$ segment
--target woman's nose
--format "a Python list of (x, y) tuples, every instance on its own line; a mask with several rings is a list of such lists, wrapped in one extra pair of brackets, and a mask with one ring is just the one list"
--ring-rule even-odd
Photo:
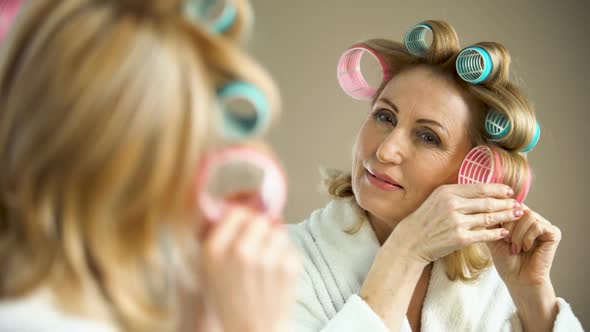
[(409, 142), (407, 140), (404, 136), (403, 132), (400, 128), (396, 128), (396, 129), (390, 132), (383, 140), (378, 148), (376, 155), (378, 160), (383, 163), (390, 163), (399, 164), (403, 161), (405, 153), (404, 152)]

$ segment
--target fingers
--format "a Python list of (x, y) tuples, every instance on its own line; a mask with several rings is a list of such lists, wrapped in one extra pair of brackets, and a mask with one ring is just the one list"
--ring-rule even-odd
[[(261, 266), (261, 281), (263, 285), (276, 285), (280, 288), (289, 287), (293, 285), (296, 277), (299, 272), (299, 259), (284, 228), (279, 226), (275, 226), (268, 232), (264, 241), (264, 245), (260, 254)], [(267, 298), (278, 300), (278, 296), (282, 294), (277, 294), (275, 289), (267, 288), (274, 294), (268, 294)]]
[(517, 220), (522, 217), (524, 211), (517, 209), (511, 209), (502, 211), (499, 212), (481, 213), (466, 215), (465, 218), (466, 228), (470, 229), (483, 227), (488, 228), (494, 228), (499, 225), (506, 229), (509, 224)]
[(242, 330), (242, 326), (249, 326), (248, 330), (278, 330), (274, 328), (268, 329), (271, 320), (276, 325), (288, 321), (294, 296), (295, 280), (301, 268), (299, 260), (283, 225), (273, 225), (270, 217), (242, 208), (232, 208), (220, 222), (216, 223), (201, 243), (200, 264), (204, 296), (211, 302), (221, 321), (230, 324), (224, 330)]
[(522, 210), (522, 207), (520, 203), (513, 199), (507, 198), (500, 199), (496, 198), (487, 197), (485, 198), (458, 198), (457, 211), (466, 214), (486, 212), (495, 212), (507, 210)]
[(267, 218), (259, 216), (252, 217), (248, 222), (244, 223), (237, 237), (234, 241), (233, 247), (233, 251), (240, 263), (250, 266), (260, 253), (262, 247), (264, 247), (263, 241), (267, 238), (267, 234), (271, 227), (270, 223)]
[(231, 209), (223, 220), (215, 224), (206, 237), (202, 242), (204, 248), (205, 254), (209, 254), (214, 256), (222, 254), (231, 244), (236, 237), (246, 219), (247, 214), (247, 210), (238, 208)]
[[(513, 227), (511, 235), (511, 243), (512, 241), (511, 249), (511, 253), (515, 254), (521, 251), (525, 234), (528, 232), (532, 225), (536, 225), (535, 220), (531, 215), (529, 209), (524, 213), (523, 217), (516, 222)], [(536, 227), (530, 231), (535, 233), (539, 230), (537, 226), (533, 226)]]
[(508, 235), (508, 231), (503, 228), (496, 228), (494, 229), (483, 229), (473, 230), (469, 232), (469, 239), (467, 244), (486, 242), (490, 242), (497, 241), (502, 239)]
[(557, 245), (561, 239), (561, 230), (536, 213), (528, 209), (526, 209), (522, 218), (514, 223), (512, 227), (511, 238), (512, 246), (511, 251), (514, 255), (522, 251), (527, 252), (534, 246), (536, 241), (553, 242)]
[[(273, 276), (272, 271), (280, 269), (278, 267), (282, 259), (287, 251), (291, 249), (288, 237), (285, 231), (279, 227), (272, 227), (272, 229), (267, 232), (260, 254), (261, 268), (263, 275), (264, 282), (267, 283), (276, 282), (275, 278), (282, 278), (281, 271)], [(267, 280), (270, 276), (274, 280)]]
[(466, 198), (477, 198), (492, 197), (500, 199), (513, 197), (514, 193), (513, 189), (506, 185), (502, 184), (494, 184), (479, 183), (475, 184), (457, 184), (442, 186), (449, 188), (445, 190), (450, 190), (454, 191), (457, 195)]
[(298, 274), (300, 269), (299, 262), (299, 257), (284, 227), (280, 225), (274, 225), (268, 235), (261, 253), (264, 270), (267, 272), (274, 270), (278, 271), (275, 277), (283, 281), (291, 282), (294, 275)]
[[(544, 226), (537, 222), (533, 222), (525, 234), (521, 242), (522, 244), (519, 249), (526, 252), (533, 247), (534, 241), (539, 237), (546, 231)], [(515, 253), (519, 252), (520, 250), (516, 250)]]

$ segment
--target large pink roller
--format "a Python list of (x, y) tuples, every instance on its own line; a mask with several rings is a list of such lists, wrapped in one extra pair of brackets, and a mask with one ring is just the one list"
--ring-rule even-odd
[(342, 89), (351, 97), (358, 100), (369, 100), (373, 98), (377, 91), (378, 87), (371, 87), (362, 74), (361, 65), (360, 65), (362, 56), (366, 52), (372, 55), (379, 61), (383, 75), (382, 82), (391, 79), (391, 74), (387, 62), (374, 50), (364, 45), (357, 45), (352, 47), (343, 54), (339, 61), (337, 71), (338, 71), (337, 76)]
[[(485, 183), (503, 183), (503, 168), (501, 160), (498, 153), (489, 147), (485, 146), (477, 146), (470, 151), (462, 162), (459, 173), (458, 180), (458, 184)], [(527, 164), (527, 176), (522, 188), (514, 199), (522, 203), (526, 198), (530, 189), (531, 183), (531, 173)]]
[(243, 146), (234, 146), (213, 153), (202, 163), (197, 181), (197, 196), (199, 207), (206, 218), (213, 222), (219, 221), (223, 216), (225, 210), (233, 205), (246, 205), (274, 218), (280, 218), (286, 202), (287, 185), (284, 172), (277, 162), (268, 155), (259, 150)]

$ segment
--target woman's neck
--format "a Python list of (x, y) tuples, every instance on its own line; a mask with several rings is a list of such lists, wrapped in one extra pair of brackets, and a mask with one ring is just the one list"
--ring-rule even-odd
[(385, 221), (375, 216), (368, 212), (366, 212), (369, 223), (377, 238), (381, 247), (385, 243), (399, 222)]

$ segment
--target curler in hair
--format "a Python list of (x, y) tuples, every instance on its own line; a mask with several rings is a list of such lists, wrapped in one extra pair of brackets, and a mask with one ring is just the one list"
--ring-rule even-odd
[(456, 62), (456, 69), (459, 76), (465, 81), (472, 84), (477, 84), (485, 82), (491, 75), (493, 67), (493, 61), (488, 51), (481, 47), (473, 46), (462, 50), (457, 57)]
[[(503, 174), (503, 166), (499, 154), (493, 149), (487, 146), (477, 146), (469, 152), (461, 164), (458, 179), (458, 184), (487, 183), (503, 183), (504, 179)], [(522, 203), (526, 198), (530, 189), (532, 178), (530, 169), (527, 163), (526, 178), (521, 189), (515, 198), (518, 202)]]
[(366, 52), (375, 57), (380, 63), (382, 74), (382, 82), (391, 79), (391, 74), (388, 65), (384, 59), (374, 50), (364, 45), (356, 45), (347, 50), (340, 58), (337, 69), (337, 76), (341, 87), (351, 97), (358, 100), (369, 100), (374, 97), (377, 91), (377, 87), (371, 87), (364, 77), (361, 69), (360, 62), (363, 55)]
[(470, 151), (462, 162), (459, 173), (458, 182), (459, 184), (482, 183), (502, 183), (503, 180), (502, 165), (500, 158), (497, 152), (486, 146), (477, 146)]
[(510, 132), (511, 126), (509, 119), (502, 113), (496, 110), (492, 110), (487, 113), (485, 121), (485, 128), (487, 133), (492, 140), (497, 140), (502, 138), (506, 136)]
[(287, 184), (283, 170), (275, 160), (266, 154), (254, 148), (242, 146), (233, 146), (218, 151), (206, 157), (201, 166), (197, 180), (197, 198), (199, 206), (205, 217), (211, 222), (215, 222), (221, 219), (225, 211), (232, 206), (247, 206), (269, 216), (276, 218), (280, 217), (286, 202)]
[(196, 21), (203, 22), (215, 33), (223, 33), (229, 30), (235, 23), (237, 19), (237, 9), (231, 2), (231, 0), (189, 0), (186, 4), (185, 13), (192, 19)]
[(244, 82), (232, 82), (220, 89), (218, 95), (221, 104), (222, 116), (222, 131), (225, 138), (232, 140), (239, 140), (258, 135), (262, 132), (269, 126), (271, 114), (269, 101), (262, 91), (255, 86)]
[(416, 56), (422, 56), (427, 53), (429, 47), (426, 43), (426, 32), (431, 31), (432, 33), (432, 28), (426, 24), (421, 23), (411, 27), (406, 34), (404, 39), (404, 43), (406, 47), (410, 53)]
[(535, 135), (533, 139), (529, 145), (522, 150), (520, 151), (524, 153), (525, 153), (530, 151), (535, 148), (540, 138), (541, 130), (541, 128), (538, 122), (536, 124), (536, 128)]
[[(498, 140), (504, 137), (510, 132), (511, 126), (510, 122), (506, 116), (500, 112), (493, 110), (488, 112), (486, 116), (485, 123), (485, 128), (487, 133), (492, 140)], [(540, 126), (537, 121), (535, 135), (532, 141), (527, 147), (520, 151), (524, 153), (531, 151), (537, 144), (539, 140), (541, 131)]]

